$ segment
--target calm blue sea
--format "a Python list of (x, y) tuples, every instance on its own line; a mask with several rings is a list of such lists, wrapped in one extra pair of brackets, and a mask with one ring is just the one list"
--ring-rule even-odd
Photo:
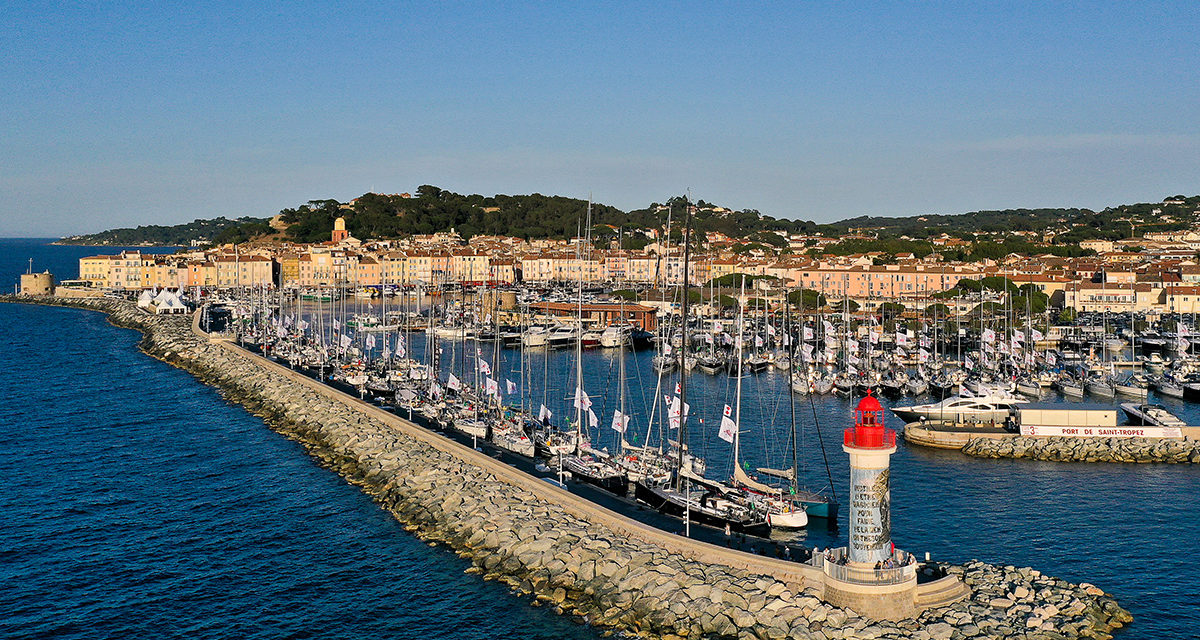
[[(502, 588), (462, 573), (467, 563), (413, 539), (359, 492), (310, 462), (303, 451), (186, 374), (136, 352), (137, 333), (111, 327), (96, 313), (3, 304), (0, 321), (6, 340), (0, 352), (0, 482), (0, 519), (13, 525), (0, 528), (0, 635), (22, 637), (123, 635), (380, 637), (595, 637), (596, 633), (512, 597)], [(946, 560), (1028, 565), (1073, 581), (1090, 581), (1114, 593), (1137, 619), (1121, 638), (1195, 638), (1200, 562), (1191, 551), (1200, 532), (1200, 470), (1192, 466), (1064, 464), (973, 459), (957, 454), (902, 446), (893, 459), (893, 531), (897, 546)], [(791, 421), (783, 374), (768, 373), (745, 379), (743, 394), (743, 459), (753, 466), (784, 466)], [(827, 484), (817, 426), (824, 442), (836, 490), (843, 499), (847, 483), (846, 455), (840, 449), (841, 429), (850, 426), (851, 404), (841, 399), (819, 398), (796, 403), (804, 476), (814, 488)], [(691, 443), (709, 459), (711, 477), (729, 473), (731, 449), (715, 435), (722, 404), (735, 400), (731, 378), (690, 375), (692, 412), (697, 418)], [(566, 416), (574, 362), (569, 352), (532, 356), (523, 364), (530, 396)], [(29, 257), (61, 278), (76, 276), (78, 257), (96, 250), (0, 240), (6, 277), (14, 281)], [(585, 353), (584, 379), (604, 426), (595, 437), (609, 440), (618, 360), (613, 354)], [(644, 430), (648, 404), (655, 391), (647, 352), (626, 358), (629, 407)], [(494, 367), (504, 377), (521, 380), (519, 351), (506, 351)], [(799, 536), (809, 545), (844, 544), (844, 535), (815, 528)], [(1200, 424), (1200, 407), (1162, 399), (1191, 424)], [(417, 335), (411, 344), (418, 355), (425, 342)]]
[[(137, 351), (138, 333), (113, 327), (94, 312), (0, 304), (0, 487), (0, 638), (123, 638), (146, 637), (229, 638), (597, 638), (598, 632), (509, 595), (506, 588), (462, 572), (470, 565), (451, 553), (417, 541), (361, 492), (314, 464), (300, 446), (268, 430), (261, 421), (186, 374)], [(95, 251), (8, 241), (1, 245), (7, 277), (14, 280), (31, 254), (37, 268), (76, 275), (58, 266)]]

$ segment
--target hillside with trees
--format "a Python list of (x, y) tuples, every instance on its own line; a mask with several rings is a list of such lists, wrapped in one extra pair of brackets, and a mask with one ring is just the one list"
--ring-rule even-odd
[(218, 243), (229, 242), (242, 242), (271, 232), (267, 218), (244, 217), (233, 219), (219, 217), (214, 219), (198, 219), (188, 223), (168, 226), (160, 225), (148, 225), (131, 228), (118, 228), (97, 233), (67, 237), (60, 240), (60, 244), (112, 246), (187, 246), (193, 241)]
[[(879, 252), (888, 256), (911, 252), (920, 258), (936, 250), (930, 240), (945, 235), (971, 241), (970, 247), (936, 249), (945, 259), (970, 261), (1001, 257), (1011, 253), (1074, 256), (1089, 254), (1077, 246), (1082, 239), (1124, 239), (1137, 232), (1189, 229), (1200, 206), (1200, 196), (1177, 196), (1161, 202), (1115, 206), (1097, 212), (1085, 209), (1050, 208), (971, 212), (957, 215), (934, 214), (896, 218), (862, 216), (829, 224), (776, 218), (752, 209), (734, 210), (698, 200), (692, 225), (698, 245), (709, 231), (748, 241), (733, 250), (741, 252), (760, 250), (769, 253), (787, 251), (787, 241), (776, 232), (845, 236), (854, 231), (870, 233), (823, 249), (825, 253), (844, 254)], [(424, 184), (412, 196), (367, 193), (346, 204), (332, 199), (314, 200), (280, 212), (285, 237), (302, 243), (328, 240), (336, 218), (343, 217), (351, 234), (362, 240), (383, 239), (455, 230), (466, 239), (478, 235), (505, 235), (527, 239), (575, 237), (580, 232), (589, 203), (583, 199), (543, 195), (465, 195)], [(227, 218), (221, 217), (171, 226), (151, 225), (64, 238), (63, 243), (110, 245), (186, 245), (195, 240), (214, 243), (243, 242), (275, 233), (265, 218)], [(604, 246), (622, 231), (622, 247), (638, 250), (654, 240), (639, 230), (664, 228), (670, 219), (672, 242), (682, 241), (684, 196), (627, 212), (603, 203), (592, 203), (592, 237)], [(1051, 244), (1040, 242), (1041, 238), (1007, 234), (1014, 232), (1036, 232), (1037, 236), (1054, 235)]]
[(953, 215), (933, 214), (895, 218), (861, 216), (822, 226), (836, 234), (846, 233), (852, 230), (871, 230), (881, 235), (905, 236), (917, 240), (945, 234), (966, 239), (974, 239), (976, 233), (1037, 232), (1055, 231), (1054, 243), (1066, 245), (1089, 239), (1118, 240), (1149, 231), (1170, 231), (1187, 229), (1196, 218), (1196, 211), (1200, 204), (1200, 196), (1187, 197), (1178, 194), (1157, 203), (1129, 204), (1106, 208), (1099, 212), (1086, 209), (1062, 208), (1019, 209), (971, 212)]

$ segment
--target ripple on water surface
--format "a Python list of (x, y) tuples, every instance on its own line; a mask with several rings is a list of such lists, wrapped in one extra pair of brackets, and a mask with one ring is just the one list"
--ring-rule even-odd
[(511, 596), (503, 586), (463, 574), (467, 562), (415, 539), (363, 494), (313, 463), (299, 446), (267, 430), (259, 419), (231, 405), (183, 372), (136, 352), (137, 333), (109, 326), (99, 314), (81, 311), (0, 305), (0, 330), (11, 339), (0, 353), (0, 483), (0, 585), (0, 636), (16, 638), (175, 637), (202, 638), (345, 637), (596, 638), (597, 632)]
[[(135, 352), (136, 334), (109, 327), (97, 313), (0, 305), (0, 330), (12, 339), (0, 353), (0, 481), (0, 517), (14, 525), (0, 528), (0, 577), (13, 588), (0, 591), (0, 629), (11, 627), (29, 637), (149, 634), (160, 630), (191, 637), (304, 636), (596, 637), (596, 632), (515, 600), (501, 587), (461, 574), (467, 563), (416, 541), (359, 492), (311, 463), (303, 451), (183, 373)], [(1090, 581), (1115, 594), (1137, 619), (1119, 638), (1195, 638), (1200, 569), (1191, 550), (1200, 531), (1200, 470), (1194, 465), (1069, 464), (968, 458), (958, 453), (901, 446), (893, 459), (893, 531), (898, 546), (953, 561), (978, 560), (1036, 568), (1071, 581)], [(787, 466), (776, 455), (787, 440), (786, 376), (769, 373), (744, 380), (742, 429), (749, 433), (742, 453), (754, 466)], [(837, 489), (844, 499), (847, 471), (839, 431), (850, 422), (850, 405), (831, 397), (798, 402), (802, 429), (801, 463), (818, 482), (825, 476), (810, 416), (819, 418)], [(527, 370), (533, 394), (565, 412), (574, 365), (569, 352), (552, 352)], [(734, 399), (729, 377), (692, 376), (692, 410), (699, 416), (720, 416), (720, 405)], [(606, 415), (615, 407), (603, 390), (615, 384), (613, 354), (587, 353), (584, 384)], [(729, 448), (712, 429), (695, 428), (690, 443), (709, 460), (710, 474), (718, 478), (730, 471)], [(628, 358), (631, 403), (655, 397), (647, 351)], [(845, 508), (840, 536), (814, 529), (804, 535), (810, 545), (844, 544)], [(1200, 406), (1160, 398), (1190, 424), (1200, 424)], [(515, 351), (506, 351), (494, 367), (502, 376), (520, 380)], [(411, 349), (423, 353), (423, 337), (415, 334)], [(553, 388), (541, 391), (546, 372)]]

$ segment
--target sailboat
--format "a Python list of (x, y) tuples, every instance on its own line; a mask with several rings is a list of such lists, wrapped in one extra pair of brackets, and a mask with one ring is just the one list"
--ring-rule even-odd
[[(798, 529), (806, 527), (808, 523), (807, 515), (802, 506), (782, 500), (782, 492), (777, 492), (771, 487), (756, 481), (748, 476), (742, 468), (740, 459), (741, 421), (741, 403), (743, 376), (742, 340), (744, 331), (744, 301), (740, 300), (739, 310), (738, 334), (735, 344), (737, 365), (735, 406), (732, 423), (728, 422), (728, 415), (722, 418), (721, 437), (727, 440), (732, 439), (733, 449), (733, 476), (731, 480), (733, 486), (738, 487), (753, 505), (759, 505), (764, 509), (766, 522), (773, 529)], [(744, 297), (744, 276), (741, 293)]]
[[(687, 453), (687, 434), (689, 407), (687, 403), (687, 376), (685, 368), (680, 377), (678, 394), (672, 403), (671, 418), (678, 425), (679, 439), (675, 444), (675, 469), (668, 485), (651, 480), (643, 480), (635, 484), (637, 499), (662, 513), (683, 519), (686, 534), (690, 534), (690, 526), (693, 521), (710, 526), (754, 534), (767, 534), (771, 528), (755, 504), (747, 504), (737, 489), (706, 478), (694, 468), (693, 459)], [(688, 341), (688, 307), (691, 205), (685, 201), (687, 209), (684, 238), (684, 256), (681, 335), (680, 361), (686, 356)]]
[[(598, 422), (591, 408), (592, 401), (584, 390), (582, 358), (585, 335), (583, 331), (577, 332), (575, 357), (576, 363), (575, 378), (577, 383), (573, 405), (576, 410), (575, 429), (575, 448), (572, 453), (560, 456), (561, 465), (577, 479), (623, 495), (626, 487), (624, 471), (613, 462), (607, 453), (593, 448), (584, 434), (585, 417), (589, 425), (598, 426)], [(579, 280), (578, 297), (578, 319), (582, 325), (583, 309), (584, 279), (581, 271)], [(591, 213), (591, 203), (590, 198), (587, 213), (587, 240), (584, 244), (590, 248)]]

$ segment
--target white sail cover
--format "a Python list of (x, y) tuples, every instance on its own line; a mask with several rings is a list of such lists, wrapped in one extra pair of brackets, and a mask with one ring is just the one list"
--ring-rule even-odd
[(773, 494), (779, 492), (774, 488), (761, 483), (749, 477), (741, 467), (735, 465), (733, 474), (735, 482), (739, 484), (747, 487), (755, 491)]

